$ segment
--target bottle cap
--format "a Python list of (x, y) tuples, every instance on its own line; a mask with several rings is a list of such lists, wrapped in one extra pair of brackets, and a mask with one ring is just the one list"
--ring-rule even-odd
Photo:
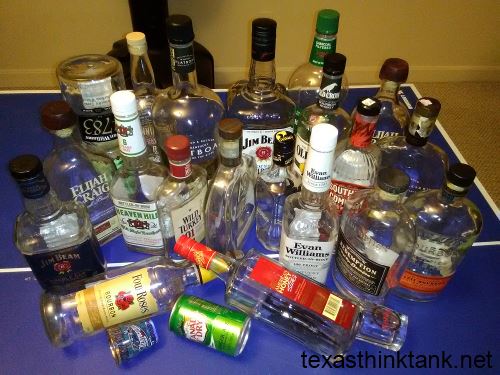
[(126, 35), (126, 37), (129, 53), (133, 55), (141, 55), (147, 52), (147, 46), (145, 34), (141, 32), (131, 32)]
[(167, 18), (167, 29), (168, 39), (170, 43), (175, 44), (185, 44), (189, 43), (194, 40), (194, 34), (193, 29), (192, 22), (191, 18), (185, 15), (172, 15)]
[(437, 117), (440, 111), (441, 107), (441, 103), (437, 99), (430, 97), (423, 97), (418, 100), (416, 106), (414, 113), (418, 113), (418, 114), (427, 118), (433, 118)]
[(402, 59), (398, 58), (387, 58), (381, 68), (379, 75), (380, 79), (392, 81), (400, 83), (406, 82), (409, 72), (409, 67), (408, 62)]
[(283, 166), (289, 165), (293, 162), (293, 158), (295, 149), (295, 138), (294, 134), (288, 131), (280, 131), (274, 134), (274, 140), (273, 161), (277, 164)]
[(330, 124), (325, 123), (321, 123), (312, 127), (310, 138), (310, 147), (317, 151), (322, 152), (329, 152), (335, 149), (337, 143), (338, 133), (338, 129), (334, 126)]
[(448, 182), (450, 182), (454, 185), (465, 188), (469, 188), (472, 184), (476, 176), (476, 172), (474, 168), (466, 164), (460, 163), (456, 163), (451, 166), (447, 172), (447, 178)]
[(239, 119), (231, 118), (225, 118), (220, 121), (218, 125), (218, 132), (220, 137), (227, 140), (235, 140), (240, 139), (242, 135), (243, 123)]
[(339, 19), (340, 15), (338, 11), (330, 9), (322, 9), (318, 14), (316, 24), (316, 32), (320, 34), (325, 34), (329, 35), (338, 33)]
[(384, 168), (379, 171), (377, 179), (377, 183), (380, 188), (385, 191), (392, 194), (399, 194), (404, 193), (408, 189), (410, 182), (408, 175), (402, 171), (396, 168), (388, 167), (389, 168)]
[(275, 55), (276, 32), (277, 24), (274, 20), (267, 18), (259, 18), (252, 21), (252, 58), (258, 61), (269, 61), (274, 59)]
[(332, 54), (330, 53), (325, 55), (324, 59), (323, 72), (329, 75), (336, 76), (344, 74), (346, 63), (346, 56), (340, 53), (334, 53)]
[(113, 93), (110, 97), (111, 108), (114, 115), (117, 116), (130, 116), (137, 113), (137, 105), (136, 98), (133, 92), (128, 90), (121, 90)]
[(191, 157), (190, 146), (190, 142), (188, 137), (183, 135), (174, 135), (166, 138), (165, 142), (164, 144), (167, 156), (171, 160), (176, 161), (180, 161), (185, 160)]
[(359, 114), (372, 117), (373, 116), (378, 116), (380, 113), (381, 107), (381, 103), (377, 98), (373, 97), (363, 97), (361, 98), (360, 98), (357, 105), (356, 110)]
[(49, 130), (55, 131), (64, 129), (72, 127), (77, 121), (77, 116), (72, 110), (68, 103), (62, 100), (48, 102), (41, 107), (41, 119), (43, 127)]

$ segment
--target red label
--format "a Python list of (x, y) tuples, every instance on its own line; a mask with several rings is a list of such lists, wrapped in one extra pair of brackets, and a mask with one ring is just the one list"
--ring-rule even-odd
[(403, 274), (400, 280), (400, 285), (406, 288), (417, 292), (428, 293), (437, 293), (444, 289), (447, 284), (453, 275), (450, 275), (445, 277), (439, 276), (435, 276), (423, 275), (407, 270)]
[(281, 295), (331, 320), (346, 329), (351, 329), (356, 312), (356, 305), (333, 294), (328, 289), (317, 284), (289, 270), (265, 257), (260, 257), (256, 263), (250, 275), (251, 279), (277, 292)]
[(256, 149), (256, 157), (262, 160), (264, 160), (270, 158), (272, 154), (272, 151), (271, 147), (267, 146), (263, 146)]
[(378, 117), (373, 117), (363, 116), (356, 112), (353, 128), (350, 139), (351, 144), (356, 147), (363, 148), (368, 147), (371, 143), (372, 138), (375, 130), (376, 122)]
[(204, 245), (199, 243), (188, 237), (184, 235), (182, 235), (177, 242), (173, 250), (184, 258), (194, 263), (203, 268), (208, 269), (210, 268), (210, 265), (217, 252)]
[(192, 170), (191, 166), (191, 162), (189, 162), (185, 164), (174, 164), (170, 161), (170, 172), (173, 177), (180, 178), (185, 178), (191, 175)]
[(343, 209), (346, 201), (354, 192), (364, 189), (368, 189), (368, 186), (363, 186), (349, 183), (332, 179), (331, 182), (329, 194), (336, 206), (338, 211), (339, 215), (342, 214)]

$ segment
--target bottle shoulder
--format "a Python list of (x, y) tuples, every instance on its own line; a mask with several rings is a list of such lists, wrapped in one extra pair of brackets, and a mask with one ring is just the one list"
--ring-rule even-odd
[(289, 89), (309, 87), (311, 88), (316, 87), (320, 87), (323, 73), (322, 67), (314, 65), (309, 62), (306, 62), (297, 67), (290, 77), (288, 85)]
[(192, 165), (192, 174), (188, 177), (184, 179), (176, 178), (170, 175), (159, 185), (156, 194), (156, 201), (158, 208), (165, 207), (171, 209), (182, 205), (198, 197), (207, 187), (207, 174), (204, 169), (196, 165)]

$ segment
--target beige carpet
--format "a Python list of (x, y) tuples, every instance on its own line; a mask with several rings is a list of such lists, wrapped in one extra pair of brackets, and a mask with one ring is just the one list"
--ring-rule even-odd
[(496, 204), (500, 207), (500, 184), (497, 179), (500, 175), (499, 167), (500, 145), (500, 123), (499, 119), (500, 99), (500, 82), (459, 82), (457, 83), (416, 83), (415, 85), (423, 96), (431, 96), (440, 100), (442, 108), (438, 119), (458, 148), (468, 163), (476, 169), (478, 177)]

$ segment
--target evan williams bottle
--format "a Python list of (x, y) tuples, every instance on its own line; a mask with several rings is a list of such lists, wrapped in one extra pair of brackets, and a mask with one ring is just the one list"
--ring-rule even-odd
[(324, 355), (331, 356), (345, 353), (356, 338), (395, 351), (401, 348), (405, 339), (408, 321), (408, 317), (383, 306), (372, 305), (363, 308), (341, 297), (326, 287), (300, 274), (294, 272), (275, 261), (251, 250), (240, 260), (225, 256), (183, 235), (176, 244), (174, 250), (187, 259), (215, 272), (226, 284), (226, 303), (256, 319), (260, 320), (310, 349)]

